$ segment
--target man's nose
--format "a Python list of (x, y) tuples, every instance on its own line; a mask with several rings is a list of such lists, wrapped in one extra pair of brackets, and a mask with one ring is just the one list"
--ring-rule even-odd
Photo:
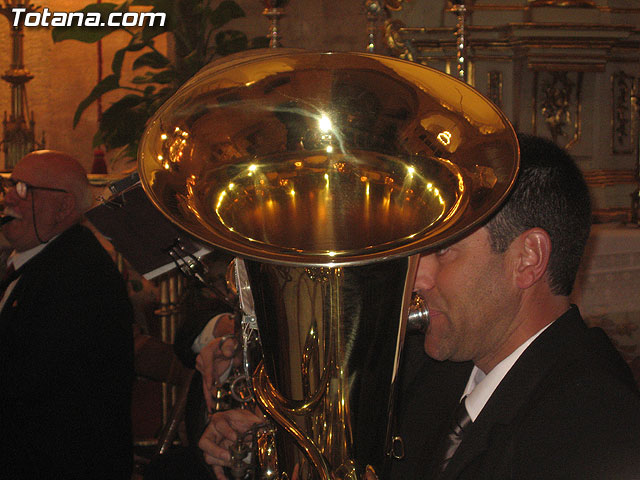
[(3, 199), (3, 203), (6, 205), (15, 205), (18, 201), (19, 199), (16, 192), (16, 189), (12, 187), (13, 188), (8, 188), (4, 187), (2, 195)]
[(435, 287), (435, 281), (437, 270), (437, 261), (434, 254), (429, 255), (424, 255), (420, 257), (416, 277), (415, 287), (414, 290), (418, 291), (428, 291)]

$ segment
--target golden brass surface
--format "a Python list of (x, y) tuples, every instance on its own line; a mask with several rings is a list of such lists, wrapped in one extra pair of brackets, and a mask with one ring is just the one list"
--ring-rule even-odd
[[(316, 269), (293, 267), (246, 261), (254, 298), (264, 354), (263, 361), (253, 378), (254, 395), (265, 413), (277, 424), (282, 436), (277, 458), (284, 472), (292, 472), (297, 465), (299, 479), (342, 480), (360, 480), (367, 465), (383, 470), (391, 436), (388, 430), (393, 406), (392, 394), (403, 337), (410, 295), (419, 257), (415, 256), (361, 266)], [(263, 456), (267, 465), (272, 463), (267, 456)]]
[(262, 365), (253, 376), (254, 395), (261, 408), (277, 425), (274, 438), (258, 439), (261, 470), (284, 480), (295, 472), (300, 480), (359, 480), (368, 467), (384, 477), (393, 436), (393, 398), (419, 253), (451, 241), (482, 223), (508, 194), (518, 170), (519, 151), (516, 136), (505, 116), (490, 102), (466, 84), (436, 70), (394, 58), (362, 53), (322, 53), (277, 49), (247, 52), (220, 60), (202, 70), (156, 113), (140, 142), (139, 167), (141, 182), (152, 202), (173, 222), (202, 240), (243, 258), (254, 312), (262, 346)]
[(152, 201), (167, 217), (198, 238), (244, 257), (283, 264), (332, 265), (362, 264), (376, 259), (406, 256), (447, 241), (482, 222), (507, 193), (517, 172), (518, 145), (513, 131), (504, 114), (472, 88), (436, 70), (393, 58), (361, 53), (319, 53), (273, 49), (245, 53), (213, 63), (194, 77), (154, 115), (140, 143), (139, 168), (142, 184)]

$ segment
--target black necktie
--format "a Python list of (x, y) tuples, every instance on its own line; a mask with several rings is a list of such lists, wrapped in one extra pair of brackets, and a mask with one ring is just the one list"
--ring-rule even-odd
[(447, 434), (444, 438), (439, 452), (441, 452), (437, 466), (438, 473), (441, 473), (445, 470), (449, 462), (462, 440), (465, 430), (472, 422), (465, 406), (464, 397), (456, 408)]
[(0, 301), (3, 297), (5, 292), (8, 287), (19, 275), (19, 270), (21, 269), (16, 270), (12, 262), (11, 264), (7, 265), (5, 272), (0, 281)]

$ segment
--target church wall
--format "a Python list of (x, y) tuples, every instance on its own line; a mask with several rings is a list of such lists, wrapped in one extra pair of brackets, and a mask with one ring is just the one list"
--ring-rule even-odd
[[(49, 29), (44, 28), (26, 27), (24, 42), (25, 66), (35, 77), (27, 83), (29, 109), (34, 112), (36, 124), (36, 139), (40, 141), (44, 131), (47, 148), (67, 151), (78, 157), (87, 168), (91, 168), (93, 157), (92, 139), (96, 129), (97, 119), (97, 108), (95, 104), (87, 108), (75, 130), (71, 124), (78, 104), (88, 95), (98, 79), (97, 45), (66, 41), (54, 44)], [(316, 50), (363, 50), (366, 43), (366, 30), (363, 4), (358, 0), (333, 0), (327, 1), (293, 0), (286, 10), (287, 15), (281, 20), (281, 31), (284, 46)], [(238, 0), (245, 11), (247, 18), (235, 20), (229, 26), (242, 30), (250, 36), (266, 35), (270, 23), (262, 14), (261, 2), (254, 0)], [(103, 39), (103, 78), (110, 73), (113, 53), (128, 41), (128, 36), (121, 32)], [(0, 72), (5, 73), (11, 62), (11, 48), (9, 22), (4, 17), (0, 17)], [(79, 10), (89, 2), (85, 0), (41, 0), (36, 4), (55, 12)], [(8, 83), (0, 80), (0, 115), (11, 110), (10, 88)], [(103, 111), (118, 96), (111, 95), (103, 98)], [(167, 42), (163, 40), (158, 47), (166, 52)], [(4, 158), (0, 152), (0, 166), (4, 164)]]
[[(635, 171), (638, 160), (635, 145), (637, 137), (632, 130), (633, 110), (631, 95), (634, 85), (640, 84), (640, 9), (635, 2), (623, 0), (591, 0), (592, 8), (530, 7), (534, 3), (524, 0), (469, 0), (472, 10), (468, 17), (467, 37), (473, 70), (469, 80), (486, 96), (499, 84), (499, 104), (518, 129), (551, 137), (548, 125), (540, 113), (545, 91), (559, 72), (566, 76), (555, 85), (561, 90), (566, 83), (574, 85), (568, 98), (571, 120), (558, 139), (559, 144), (568, 145), (588, 177), (596, 206), (603, 220), (629, 218), (631, 210), (631, 195), (636, 187)], [(27, 84), (29, 107), (35, 114), (37, 140), (45, 133), (46, 147), (67, 151), (75, 155), (90, 169), (93, 158), (92, 139), (97, 125), (97, 106), (88, 107), (76, 129), (72, 128), (72, 118), (78, 104), (91, 91), (97, 80), (97, 45), (69, 41), (53, 44), (49, 29), (28, 27), (25, 31), (25, 65), (36, 77)], [(280, 24), (283, 46), (316, 50), (364, 51), (367, 43), (367, 22), (364, 0), (290, 0)], [(404, 37), (412, 40), (416, 60), (443, 70), (451, 69), (455, 59), (455, 15), (444, 8), (445, 0), (386, 0), (401, 7), (390, 18), (414, 29)], [(234, 20), (229, 26), (245, 31), (249, 37), (267, 34), (270, 22), (262, 14), (262, 2), (255, 0), (237, 0), (246, 12), (246, 18)], [(103, 40), (103, 76), (109, 75), (112, 55), (127, 39), (126, 33)], [(4, 72), (10, 64), (9, 25), (5, 18), (0, 18), (0, 71)], [(74, 11), (86, 4), (86, 0), (42, 0), (39, 4), (53, 11)], [(0, 114), (10, 110), (9, 85), (3, 80), (0, 84)], [(382, 21), (378, 21), (377, 47), (379, 52), (389, 52), (382, 45)], [(103, 110), (119, 96), (113, 94), (103, 97)], [(492, 85), (489, 75), (500, 73), (500, 79)], [(579, 138), (574, 138), (579, 113)], [(158, 46), (162, 50), (169, 48), (165, 40)], [(614, 131), (622, 131), (617, 143)]]

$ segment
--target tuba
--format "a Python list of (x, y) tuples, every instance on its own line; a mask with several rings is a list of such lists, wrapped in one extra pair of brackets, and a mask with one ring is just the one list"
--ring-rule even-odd
[(394, 392), (419, 253), (452, 241), (481, 224), (506, 197), (518, 172), (519, 150), (516, 136), (504, 113), (469, 86), (439, 71), (395, 58), (362, 53), (321, 53), (287, 49), (252, 50), (219, 60), (202, 69), (160, 108), (148, 124), (139, 146), (139, 173), (144, 190), (161, 213), (194, 237), (242, 258), (262, 347), (262, 361), (252, 374), (251, 388), (257, 401), (276, 428), (257, 439), (260, 478), (289, 479), (295, 470), (299, 479), (361, 479), (367, 469), (384, 479), (393, 447)]

